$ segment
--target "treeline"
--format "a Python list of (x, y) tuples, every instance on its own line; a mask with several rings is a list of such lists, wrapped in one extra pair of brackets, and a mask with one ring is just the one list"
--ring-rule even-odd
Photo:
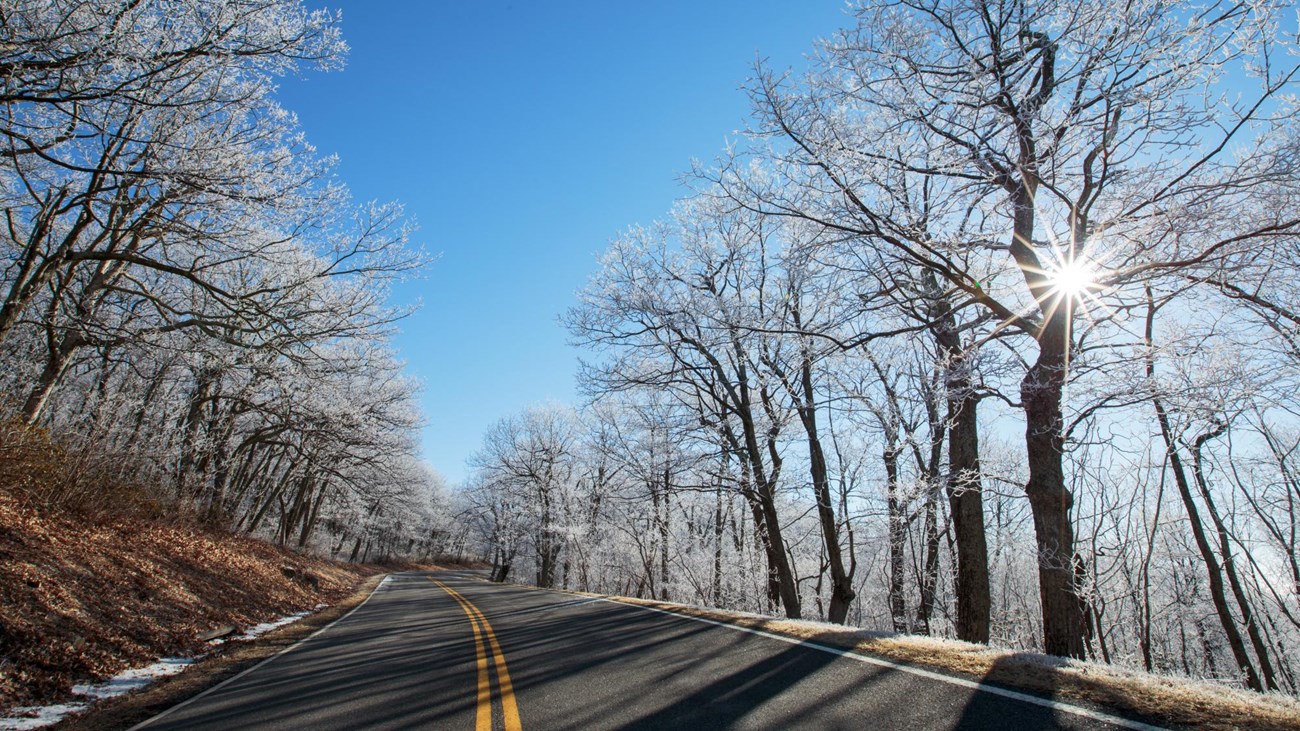
[(860, 5), (850, 27), (817, 44), (805, 74), (779, 74), (760, 63), (747, 87), (754, 106), (749, 132), (715, 162), (692, 170), (692, 192), (663, 223), (630, 230), (615, 240), (566, 321), (575, 342), (594, 351), (581, 379), (593, 400), (579, 411), (552, 405), (505, 419), (486, 438), (464, 496), (496, 577), (855, 623), (877, 629), (936, 634), (1296, 692), (1300, 611), (1300, 208), (1294, 11), (1279, 3), (1046, 3), (937, 0)]
[(188, 2), (105, 0), (17, 0), (0, 7), (0, 406), (7, 424), (0, 460), (50, 436), (97, 477), (46, 485), (38, 498), (61, 505), (111, 507), (128, 485), (156, 511), (190, 513), (213, 524), (358, 559), (439, 551), (432, 534), (436, 481), (416, 459), (414, 383), (405, 377), (386, 342), (390, 324), (404, 313), (386, 304), (389, 283), (425, 262), (407, 243), (408, 228), (397, 205), (356, 205), (273, 95), (277, 78), (308, 68), (336, 69), (346, 53), (334, 13), (307, 10), (298, 0)]

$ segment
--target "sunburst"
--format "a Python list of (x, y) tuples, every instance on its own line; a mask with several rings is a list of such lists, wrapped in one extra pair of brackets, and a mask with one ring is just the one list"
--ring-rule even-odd
[(1099, 289), (1097, 264), (1089, 258), (1080, 257), (1072, 260), (1061, 261), (1049, 266), (1045, 273), (1053, 294), (1062, 298), (1078, 301)]

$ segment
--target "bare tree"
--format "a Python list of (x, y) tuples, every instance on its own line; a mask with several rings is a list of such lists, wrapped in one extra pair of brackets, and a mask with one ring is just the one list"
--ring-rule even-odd
[[(1217, 263), (1249, 242), (1290, 235), (1298, 221), (1270, 195), (1250, 196), (1292, 175), (1290, 157), (1273, 154), (1290, 143), (1252, 140), (1250, 155), (1233, 155), (1250, 135), (1272, 133), (1291, 112), (1275, 100), (1294, 78), (1272, 29), (1275, 8), (1222, 3), (1202, 12), (1180, 11), (1155, 2), (1116, 6), (947, 1), (875, 4), (858, 9), (858, 25), (823, 45), (819, 64), (804, 82), (792, 85), (763, 71), (754, 89), (759, 131), (775, 141), (763, 155), (775, 172), (761, 181), (735, 167), (717, 176), (735, 200), (768, 214), (804, 217), (886, 247), (940, 277), (956, 299), (953, 306), (982, 308), (1033, 344), (1018, 398), (1026, 419), (1027, 495), (1034, 513), (1045, 648), (1053, 654), (1083, 656), (1085, 620), (1077, 592), (1072, 503), (1061, 458), (1065, 447), (1062, 402), (1079, 317), (1093, 298), (1150, 278)], [(898, 179), (911, 178), (945, 204), (917, 223), (895, 202)], [(1259, 91), (1237, 103), (1222, 104), (1213, 91), (1231, 67), (1259, 70)], [(1250, 213), (1229, 217), (1208, 212), (1228, 210)]]

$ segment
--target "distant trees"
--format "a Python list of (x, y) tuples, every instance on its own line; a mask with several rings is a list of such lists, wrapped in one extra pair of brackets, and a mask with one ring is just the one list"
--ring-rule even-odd
[[(495, 572), (502, 578), (507, 575), (521, 540), (529, 542), (536, 561), (535, 581), (539, 587), (552, 587), (568, 576), (560, 575), (558, 559), (567, 540), (566, 529), (573, 515), (571, 490), (574, 476), (576, 431), (570, 414), (559, 407), (527, 410), (518, 417), (501, 420), (486, 436), (483, 448), (473, 459), (478, 471), (483, 504), (490, 507), (500, 504), (503, 515), (493, 515), (493, 557)], [(507, 528), (508, 524), (532, 526), (527, 536)]]
[(218, 523), (306, 547), (329, 517), (356, 510), (373, 526), (427, 482), (414, 462), (412, 389), (384, 347), (387, 325), (402, 314), (386, 305), (387, 283), (424, 262), (406, 243), (409, 232), (398, 206), (373, 204), (358, 209), (273, 96), (275, 79), (308, 64), (324, 69), (340, 67), (346, 50), (333, 13), (306, 10), (297, 0), (196, 4), (107, 0), (17, 1), (0, 10), (0, 200), (4, 212), (0, 252), (0, 402), (17, 418), (117, 456), (121, 479), (171, 485), (173, 499)]
[[(565, 324), (595, 355), (583, 378), (602, 424), (649, 415), (680, 451), (662, 491), (620, 492), (635, 470), (607, 471), (607, 495), (633, 496), (605, 520), (640, 527), (603, 551), (642, 550), (651, 524), (670, 526), (657, 561), (636, 567), (635, 587), (672, 585), (669, 596), (786, 613), (952, 635), (1295, 691), (1300, 586), (1295, 557), (1300, 281), (1294, 14), (1279, 4), (1079, 4), (938, 0), (861, 5), (848, 28), (820, 44), (806, 74), (781, 74), (760, 66), (750, 87), (754, 108), (750, 134), (712, 166), (696, 166), (691, 194), (664, 223), (630, 230), (613, 242)], [(714, 586), (761, 576), (768, 581), (740, 592), (679, 590), (709, 565), (720, 566)], [(607, 452), (654, 454), (635, 434), (601, 429)], [(607, 573), (603, 587), (625, 591), (630, 582)], [(1022, 432), (1017, 457), (1006, 443), (1012, 431)]]
[[(584, 306), (570, 314), (574, 334), (593, 345), (621, 349), (628, 357), (616, 359), (603, 372), (591, 374), (598, 387), (617, 390), (633, 387), (663, 388), (684, 403), (698, 406), (700, 423), (719, 441), (719, 451), (737, 456), (743, 475), (739, 490), (751, 506), (756, 533), (767, 557), (770, 601), (780, 603), (789, 618), (802, 615), (793, 567), (785, 551), (776, 493), (784, 463), (777, 445), (791, 411), (764, 359), (773, 356), (774, 341), (759, 332), (772, 304), (758, 297), (770, 279), (762, 260), (763, 232), (747, 227), (757, 220), (717, 215), (711, 210), (682, 210), (679, 227), (681, 254), (668, 253), (670, 230), (635, 231), (612, 247), (604, 267), (584, 299)], [(781, 285), (772, 280), (774, 296)]]

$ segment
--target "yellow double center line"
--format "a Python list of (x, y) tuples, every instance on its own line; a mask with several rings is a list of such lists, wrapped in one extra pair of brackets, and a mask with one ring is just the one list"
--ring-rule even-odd
[(518, 731), (522, 729), (504, 656), (492, 629), (482, 612), (461, 594), (440, 581), (430, 579), (458, 602), (470, 620), (475, 644), (477, 671), (477, 698), (476, 731), (492, 731), (492, 709), (487, 657), (484, 639), (485, 635), (495, 666), (504, 720), (505, 731)]

